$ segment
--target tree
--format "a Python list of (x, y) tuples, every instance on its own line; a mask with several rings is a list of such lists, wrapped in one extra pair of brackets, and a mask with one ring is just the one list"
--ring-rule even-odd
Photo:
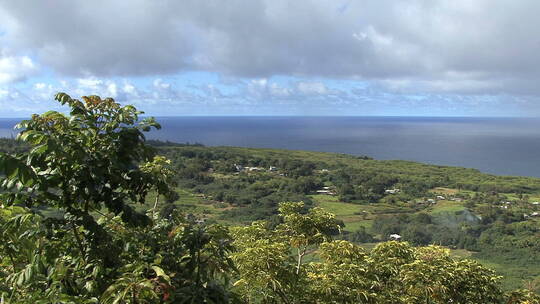
[[(499, 287), (499, 277), (476, 262), (468, 260), (454, 260), (449, 254), (449, 250), (437, 246), (413, 247), (406, 242), (390, 242), (380, 243), (370, 251), (347, 241), (324, 237), (326, 229), (332, 227), (329, 220), (332, 216), (313, 216), (320, 211), (303, 211), (301, 203), (284, 203), (279, 207), (284, 223), (272, 230), (266, 222), (258, 222), (246, 227), (237, 227), (233, 229), (235, 252), (231, 255), (239, 270), (239, 278), (234, 285), (247, 303), (433, 303), (502, 303), (510, 299), (519, 299), (509, 303), (531, 298), (531, 294), (522, 291), (506, 296)], [(312, 249), (313, 261), (298, 267), (301, 255), (305, 250), (307, 243)], [(296, 261), (291, 253), (297, 253)]]
[(150, 182), (154, 187), (156, 191), (156, 195), (154, 205), (152, 209), (155, 218), (160, 195), (164, 195), (167, 200), (170, 203), (177, 199), (177, 193), (170, 186), (176, 183), (174, 181), (174, 171), (170, 167), (172, 162), (166, 158), (162, 156), (154, 156), (152, 161), (144, 163), (140, 166), (141, 172), (148, 174), (151, 180)]
[[(184, 215), (176, 212), (164, 220), (135, 211), (134, 204), (145, 202), (146, 195), (154, 188), (159, 196), (173, 193), (167, 159), (154, 156), (153, 150), (145, 144), (144, 132), (160, 126), (151, 118), (139, 120), (140, 113), (132, 106), (121, 106), (110, 98), (102, 99), (97, 96), (82, 97), (83, 102), (60, 93), (54, 98), (71, 109), (69, 115), (51, 111), (22, 122), (17, 126), (22, 130), (18, 138), (31, 146), (28, 151), (14, 155), (0, 154), (0, 174), (2, 190), (1, 205), (7, 215), (0, 220), (0, 298), (3, 303), (98, 303), (145, 303), (176, 302), (186, 299), (191, 302), (229, 302), (231, 294), (228, 290), (228, 277), (234, 269), (228, 256), (231, 248), (228, 230), (218, 225), (200, 226), (187, 221)], [(57, 217), (41, 216), (34, 211), (37, 206), (56, 213)]]
[(299, 274), (303, 258), (306, 254), (309, 247), (320, 244), (325, 241), (329, 241), (331, 237), (336, 231), (340, 231), (340, 227), (338, 222), (333, 214), (327, 212), (323, 209), (318, 207), (310, 209), (305, 215), (300, 212), (304, 206), (303, 202), (296, 203), (292, 202), (286, 203), (281, 203), (279, 209), (280, 214), (283, 218), (284, 222), (279, 228), (289, 237), (291, 246), (296, 249), (297, 255), (297, 260), (296, 273)]

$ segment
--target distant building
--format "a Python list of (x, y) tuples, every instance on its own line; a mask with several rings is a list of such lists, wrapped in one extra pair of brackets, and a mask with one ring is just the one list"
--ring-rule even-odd
[(439, 195), (435, 197), (437, 198), (435, 199), (440, 200), (445, 200), (445, 197), (440, 195)]
[(205, 223), (206, 222), (206, 218), (198, 218), (200, 219), (196, 219), (195, 222), (195, 223), (200, 225)]
[(390, 240), (394, 240), (399, 241), (401, 238), (402, 237), (398, 234), (390, 234), (389, 237)]
[(540, 213), (538, 212), (533, 212), (533, 214), (532, 212), (530, 216), (532, 216), (537, 217), (535, 216), (540, 216)]
[(396, 194), (400, 192), (400, 189), (388, 189), (384, 191), (386, 192), (384, 193), (389, 194)]
[(540, 205), (540, 202), (532, 202), (533, 205)]
[(277, 171), (278, 170), (277, 167), (271, 166), (270, 166), (268, 170), (271, 171)]
[(320, 189), (322, 190), (317, 190), (316, 193), (319, 194), (330, 195), (334, 195), (336, 194), (332, 191), (328, 189)]

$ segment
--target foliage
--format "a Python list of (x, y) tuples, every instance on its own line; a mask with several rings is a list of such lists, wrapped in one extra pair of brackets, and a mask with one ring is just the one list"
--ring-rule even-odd
[[(450, 257), (449, 250), (434, 246), (414, 248), (405, 242), (394, 242), (381, 243), (369, 252), (359, 246), (344, 240), (338, 241), (314, 242), (319, 245), (313, 248), (314, 261), (302, 265), (299, 272), (292, 254), (299, 235), (317, 235), (303, 232), (308, 226), (313, 230), (318, 221), (313, 221), (308, 224), (293, 225), (282, 231), (282, 226), (271, 230), (266, 222), (258, 222), (246, 227), (236, 227), (233, 231), (235, 251), (232, 256), (239, 269), (239, 277), (234, 286), (247, 302), (278, 303), (502, 303), (507, 296), (499, 288), (499, 277), (476, 262), (468, 260), (456, 260)], [(282, 217), (305, 217), (299, 211), (300, 204), (284, 203), (280, 209)]]
[[(116, 303), (199, 302), (220, 303), (229, 301), (230, 293), (225, 287), (234, 268), (227, 256), (231, 248), (227, 229), (220, 226), (199, 226), (190, 221), (182, 214), (175, 213), (166, 219), (160, 219), (135, 212), (132, 205), (143, 201), (150, 190), (166, 195), (172, 193), (170, 186), (172, 174), (164, 157), (153, 157), (153, 150), (145, 145), (143, 132), (159, 126), (153, 119), (138, 120), (141, 113), (131, 106), (122, 107), (109, 98), (103, 100), (97, 96), (83, 97), (84, 103), (60, 92), (55, 98), (61, 103), (70, 107), (70, 116), (51, 111), (20, 123), (19, 139), (28, 143), (32, 148), (26, 152), (14, 155), (0, 154), (0, 173), (4, 174), (2, 179), (3, 193), (0, 252), (0, 293), (4, 303)], [(61, 210), (61, 218), (43, 217), (33, 212), (37, 206)]]
[[(239, 151), (188, 145), (160, 148), (172, 161), (156, 154), (145, 142), (144, 132), (160, 126), (152, 119), (138, 120), (141, 113), (131, 106), (120, 106), (112, 98), (84, 97), (82, 102), (60, 92), (55, 99), (70, 108), (69, 116), (52, 111), (21, 122), (19, 140), (30, 146), (0, 153), (0, 303), (538, 303), (534, 285), (505, 294), (501, 289), (498, 275), (474, 261), (451, 258), (448, 249), (436, 246), (413, 247), (407, 242), (381, 242), (369, 251), (349, 241), (335, 239), (342, 225), (334, 215), (312, 204), (307, 195), (324, 186), (339, 191), (358, 206), (395, 205), (427, 193), (433, 186), (453, 184), (478, 176), (474, 171), (420, 166), (396, 162), (394, 170), (371, 159), (341, 156), (335, 158), (362, 164), (363, 169), (330, 160), (319, 161), (279, 154), (249, 156)], [(467, 237), (475, 236), (475, 245), (488, 251), (519, 253), (521, 258), (538, 249), (538, 227), (520, 216), (485, 206), (487, 200), (494, 204), (500, 197), (486, 194), (475, 198), (484, 217), (478, 222), (447, 220), (444, 225), (438, 215), (423, 213), (392, 218), (382, 217), (374, 221), (373, 229), (379, 234), (397, 230), (414, 243), (424, 244), (441, 237), (447, 231), (461, 231)], [(204, 223), (167, 205), (158, 217), (158, 200), (163, 195), (169, 203), (176, 199), (173, 187), (177, 180), (185, 186), (221, 201), (247, 207), (250, 216), (267, 218), (272, 221), (255, 221), (249, 225), (232, 227)], [(237, 173), (235, 164), (263, 167), (277, 166), (279, 170)], [(147, 214), (136, 212), (135, 204), (144, 203), (150, 191), (157, 197)], [(509, 188), (527, 190), (521, 180), (503, 179)], [(365, 241), (374, 238), (363, 228), (350, 238)], [(388, 195), (385, 190), (390, 187), (403, 189), (403, 193)], [(423, 173), (418, 176), (404, 174), (403, 170), (412, 168)], [(42, 210), (54, 210), (58, 216), (44, 216)], [(293, 203), (297, 197), (306, 199), (306, 203)], [(494, 186), (501, 180), (486, 178)], [(431, 232), (439, 224), (441, 231)]]

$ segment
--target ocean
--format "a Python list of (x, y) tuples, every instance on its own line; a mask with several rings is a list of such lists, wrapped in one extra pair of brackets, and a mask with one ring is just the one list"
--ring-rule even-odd
[[(157, 117), (163, 128), (149, 133), (147, 138), (181, 142), (200, 143), (210, 146), (231, 146), (272, 148), (332, 152), (369, 156), (380, 160), (400, 159), (440, 165), (458, 166), (478, 169), (483, 172), (501, 175), (515, 175), (540, 177), (540, 119), (534, 118), (452, 118), (430, 117), (243, 117)], [(0, 137), (14, 136), (13, 126), (20, 119), (0, 119)]]

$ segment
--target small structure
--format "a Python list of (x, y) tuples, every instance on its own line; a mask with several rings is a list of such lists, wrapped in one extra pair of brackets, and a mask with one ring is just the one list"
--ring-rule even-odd
[(534, 213), (530, 213), (532, 214), (529, 216), (534, 217), (540, 216), (540, 212), (532, 212)]
[(440, 195), (439, 195), (435, 197), (437, 198), (435, 199), (440, 200), (445, 200), (445, 197)]
[(316, 193), (321, 194), (330, 194), (330, 191), (328, 190), (317, 190)]
[(535, 205), (540, 205), (540, 202), (533, 202), (530, 204)]
[(401, 240), (401, 236), (398, 234), (390, 234), (389, 237), (390, 240), (394, 240), (397, 241)]
[(331, 187), (323, 187), (323, 189), (317, 190), (316, 193), (318, 194), (331, 195), (335, 195), (335, 191), (334, 193), (330, 188)]
[(205, 223), (206, 222), (206, 218), (199, 218), (195, 220), (195, 224), (201, 225)]
[(396, 194), (400, 192), (400, 189), (388, 189), (384, 191), (386, 192), (384, 193), (389, 194)]
[(277, 167), (273, 166), (270, 166), (268, 170), (272, 172), (274, 172), (278, 170)]
[(430, 203), (434, 204), (437, 202), (433, 199), (427, 199), (427, 202)]

